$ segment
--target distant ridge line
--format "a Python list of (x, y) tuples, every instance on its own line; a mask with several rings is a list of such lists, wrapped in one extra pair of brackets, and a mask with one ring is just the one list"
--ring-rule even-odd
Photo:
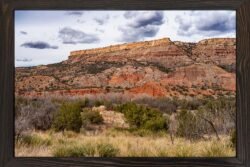
[(163, 45), (167, 45), (172, 42), (171, 41), (170, 38), (164, 38), (155, 40), (148, 41), (144, 41), (128, 43), (115, 45), (112, 45), (105, 47), (90, 49), (74, 51), (70, 52), (70, 57), (73, 56), (77, 56), (89, 54), (107, 53), (110, 52), (124, 50), (128, 50), (134, 48), (149, 47)]

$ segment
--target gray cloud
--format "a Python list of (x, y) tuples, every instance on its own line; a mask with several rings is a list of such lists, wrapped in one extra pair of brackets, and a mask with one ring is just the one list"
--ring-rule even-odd
[(131, 42), (132, 42), (144, 39), (146, 37), (154, 37), (157, 33), (159, 31), (159, 27), (151, 26), (150, 25), (148, 26), (142, 27), (134, 29), (130, 28), (124, 28), (120, 27), (119, 29), (122, 33), (122, 37), (120, 41)]
[(82, 16), (84, 12), (80, 11), (69, 11), (65, 13), (68, 15), (77, 16), (79, 17)]
[(122, 32), (120, 41), (131, 42), (135, 41), (142, 40), (146, 37), (154, 37), (158, 32), (160, 28), (160, 27), (164, 22), (164, 13), (161, 11), (148, 11), (142, 12), (128, 11), (130, 12), (125, 12), (124, 15), (125, 18), (128, 19), (128, 23), (124, 26), (119, 27), (119, 30)]
[(194, 12), (190, 12), (186, 15), (182, 16), (176, 16), (175, 20), (176, 20), (179, 29), (178, 29), (177, 33), (180, 35), (188, 36), (192, 35), (201, 34), (207, 36), (215, 35), (232, 32), (235, 32), (235, 24), (236, 26), (235, 19), (235, 12), (228, 11), (224, 11), (204, 12), (196, 11)]
[(20, 31), (21, 34), (25, 35), (29, 34), (28, 33), (24, 31)]
[(123, 16), (127, 19), (133, 18), (134, 17), (138, 15), (138, 12), (134, 11), (126, 11)]
[(24, 58), (22, 59), (16, 59), (16, 61), (21, 62), (31, 62), (33, 60), (31, 59)]
[(94, 34), (87, 34), (84, 32), (70, 28), (71, 27), (66, 27), (62, 29), (59, 32), (59, 36), (58, 36), (62, 41), (65, 44), (69, 44), (86, 43), (95, 43), (99, 42), (99, 38)]
[(100, 25), (102, 25), (106, 23), (109, 19), (109, 15), (107, 15), (103, 17), (94, 18), (95, 21)]
[(38, 41), (36, 42), (26, 42), (21, 45), (21, 47), (29, 48), (40, 49), (58, 49), (58, 46), (53, 46), (47, 43), (47, 42)]
[(162, 25), (164, 22), (163, 18), (164, 18), (163, 12), (150, 12), (150, 14), (145, 16), (143, 15), (140, 16), (135, 19), (134, 22), (133, 22), (128, 25), (134, 28), (138, 28), (149, 25)]

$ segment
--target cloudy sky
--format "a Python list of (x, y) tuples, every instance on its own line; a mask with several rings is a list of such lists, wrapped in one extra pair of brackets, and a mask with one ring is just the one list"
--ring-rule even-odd
[(26, 66), (30, 66), (55, 63), (68, 59), (70, 51), (86, 49), (100, 47), (122, 43), (156, 39), (168, 37), (173, 41), (183, 41), (196, 42), (202, 39), (218, 37), (235, 37), (235, 11), (147, 11), (62, 11), (23, 11), (19, 10), (15, 12), (15, 67)]

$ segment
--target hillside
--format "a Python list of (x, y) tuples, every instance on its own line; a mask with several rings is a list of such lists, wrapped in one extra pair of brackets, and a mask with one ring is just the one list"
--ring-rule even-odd
[(118, 92), (124, 94), (136, 95), (145, 94), (151, 96), (160, 97), (164, 96), (169, 97), (180, 97), (202, 95), (200, 96), (215, 95), (234, 95), (236, 87), (235, 62), (236, 64), (236, 41), (232, 38), (223, 38), (207, 39), (194, 43), (189, 43), (177, 41), (174, 42), (167, 38), (157, 40), (140, 42), (117, 45), (101, 48), (77, 51), (71, 52), (68, 60), (56, 64), (44, 65), (33, 67), (22, 67), (16, 68), (16, 76), (15, 80), (16, 88), (16, 95), (29, 96), (64, 95), (75, 96), (89, 94), (109, 93)]

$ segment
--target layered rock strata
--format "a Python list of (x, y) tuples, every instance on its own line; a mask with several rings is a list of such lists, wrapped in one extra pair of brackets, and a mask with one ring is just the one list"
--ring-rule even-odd
[(15, 80), (16, 87), (15, 91), (16, 95), (29, 96), (33, 97), (40, 96), (81, 96), (89, 94), (102, 94), (117, 93), (136, 96), (144, 94), (156, 97), (172, 97), (201, 96), (214, 96), (223, 94), (227, 95), (231, 95), (235, 94), (236, 77), (235, 73), (236, 55), (236, 43), (234, 38), (216, 38), (203, 40), (197, 43), (189, 43), (177, 41), (173, 42), (168, 38), (164, 38), (158, 40), (130, 43), (110, 46), (102, 48), (75, 51), (71, 52), (68, 60), (54, 64), (31, 67), (16, 68), (16, 75)]

